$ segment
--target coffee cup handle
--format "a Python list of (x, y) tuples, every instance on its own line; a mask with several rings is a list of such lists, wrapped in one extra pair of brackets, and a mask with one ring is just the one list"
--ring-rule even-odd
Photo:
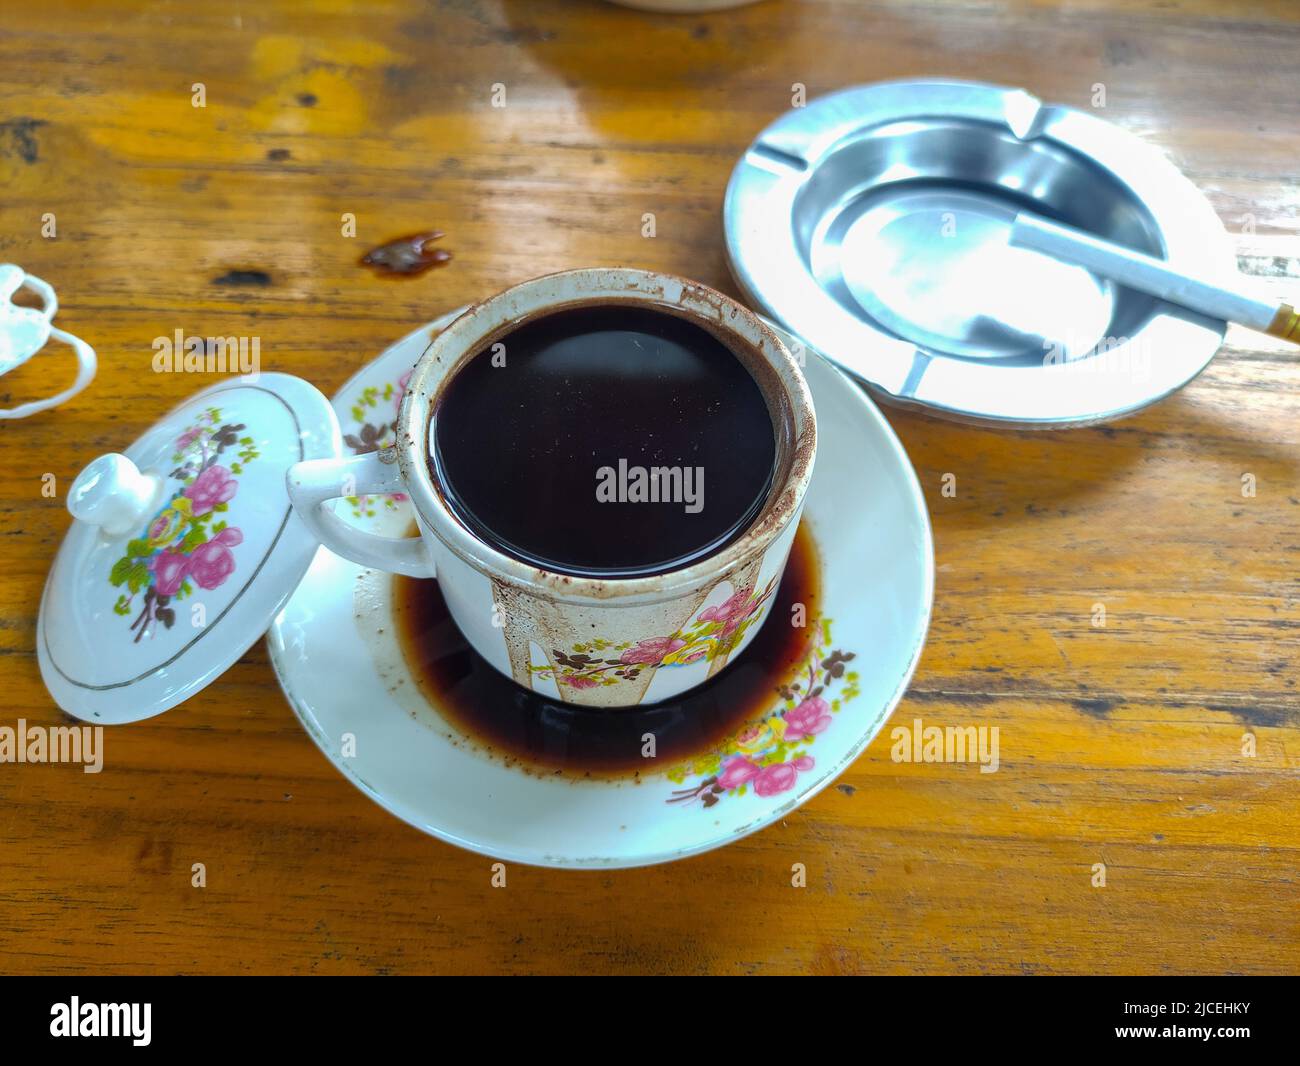
[(396, 538), (369, 533), (345, 522), (327, 504), (337, 498), (404, 492), (404, 487), (392, 451), (381, 451), (346, 458), (305, 460), (292, 465), (285, 476), (288, 492), (296, 513), (320, 543), (342, 557), (361, 565), (418, 578), (435, 577), (434, 566), (420, 537)]

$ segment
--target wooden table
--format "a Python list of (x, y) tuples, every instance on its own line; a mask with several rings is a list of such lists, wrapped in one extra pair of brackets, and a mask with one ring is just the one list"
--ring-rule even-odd
[[(327, 763), (289, 712), (260, 644), (199, 698), (157, 719), (111, 731), (107, 772), (87, 776), (74, 766), (0, 766), (0, 969), (11, 972), (1033, 972), (1300, 971), (1300, 699), (1296, 686), (1300, 632), (1300, 363), (1293, 352), (1235, 328), (1213, 365), (1180, 395), (1112, 427), (1040, 434), (981, 431), (890, 412), (928, 496), (937, 541), (938, 591), (929, 645), (895, 721), (1000, 727), (1002, 769), (892, 763), (887, 730), (839, 783), (778, 824), (727, 849), (666, 867), (596, 875), (514, 868), (505, 891), (490, 888), (490, 861), (420, 835), (366, 800)], [(33, 646), (38, 600), (51, 557), (69, 522), (61, 495), (85, 461), (124, 445), (202, 381), (150, 372), (152, 338), (174, 333), (260, 336), (264, 368), (304, 375), (327, 392), (412, 325), (535, 274), (577, 265), (628, 264), (686, 273), (731, 292), (720, 236), (720, 196), (738, 152), (805, 85), (810, 96), (864, 80), (929, 75), (992, 79), (1085, 108), (1104, 84), (1107, 117), (1166, 150), (1210, 198), (1239, 243), (1242, 265), (1281, 296), (1300, 297), (1296, 164), (1300, 132), (1300, 8), (1288, 0), (768, 2), (713, 16), (647, 16), (591, 0), (220, 4), (199, 15), (187, 5), (51, 2), (8, 9), (0, 41), (0, 252), (59, 288), (62, 325), (96, 345), (103, 365), (92, 389), (56, 412), (0, 425), (0, 724), (62, 722), (40, 681)], [(380, 280), (355, 265), (369, 244), (430, 225), (445, 230), (452, 264), (409, 282)], [(51, 355), (2, 380), (12, 402), (47, 392), (66, 365)], [(807, 864), (808, 888), (791, 888), (791, 862)], [(190, 887), (193, 862), (207, 864), (207, 888)], [(43, 473), (56, 475), (58, 498), (41, 495)], [(357, 238), (340, 235), (344, 213), (356, 215)], [(656, 215), (656, 237), (641, 236), (644, 213)]]

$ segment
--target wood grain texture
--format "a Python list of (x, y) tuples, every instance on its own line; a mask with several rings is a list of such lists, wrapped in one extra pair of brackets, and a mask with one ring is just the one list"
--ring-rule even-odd
[[(686, 973), (1300, 971), (1300, 653), (1300, 359), (1281, 345), (1235, 329), (1212, 366), (1180, 395), (1113, 427), (1036, 435), (976, 430), (891, 411), (929, 499), (937, 539), (938, 591), (930, 643), (895, 721), (1000, 727), (1002, 770), (892, 763), (887, 731), (839, 783), (779, 824), (719, 852), (658, 869), (584, 875), (513, 867), (505, 891), (489, 887), (489, 861), (419, 835), (366, 800), (319, 755), (280, 694), (261, 644), (199, 698), (155, 720), (109, 732), (106, 772), (0, 764), (0, 970), (7, 972), (653, 972)], [(536, 274), (579, 265), (627, 264), (685, 273), (729, 291), (718, 217), (735, 157), (804, 82), (810, 96), (861, 81), (928, 74), (996, 80), (1082, 107), (1104, 83), (1107, 117), (1164, 149), (1207, 194), (1238, 241), (1243, 265), (1281, 297), (1300, 298), (1300, 7), (1289, 0), (907, 0), (857, 3), (773, 0), (714, 16), (650, 16), (589, 0), (392, 0), (199, 4), (54, 1), (7, 10), (0, 48), (0, 255), (53, 282), (64, 300), (59, 323), (97, 346), (103, 366), (92, 389), (56, 412), (0, 426), (0, 724), (59, 722), (32, 653), (37, 604), (49, 561), (69, 522), (62, 501), (39, 493), (46, 471), (65, 489), (85, 461), (127, 443), (199, 381), (150, 373), (151, 339), (171, 332), (260, 335), (264, 367), (305, 376), (327, 392), (412, 325)], [(407, 284), (378, 279), (355, 264), (368, 244), (430, 226), (445, 230), (454, 262)], [(72, 370), (53, 355), (2, 379), (10, 403), (51, 391)], [(266, 284), (219, 284), (230, 271), (264, 271)], [(208, 888), (190, 888), (191, 862), (207, 864)], [(790, 888), (791, 863), (807, 864), (808, 888)], [(358, 239), (340, 236), (341, 213), (357, 215)], [(57, 215), (57, 240), (40, 236), (43, 213)], [(641, 238), (642, 213), (656, 213), (657, 237)], [(1108, 865), (1107, 888), (1089, 884), (1096, 862)], [(1257, 735), (1257, 757), (1241, 755), (1245, 732)], [(1257, 496), (1242, 498), (1242, 474), (1256, 476)], [(943, 474), (957, 476), (956, 497), (940, 494)], [(507, 107), (489, 103), (496, 82), (506, 85)], [(208, 106), (190, 106), (199, 81)]]

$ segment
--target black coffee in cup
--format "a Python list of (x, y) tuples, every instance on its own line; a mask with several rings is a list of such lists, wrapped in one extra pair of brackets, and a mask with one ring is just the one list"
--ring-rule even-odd
[(773, 485), (778, 453), (778, 422), (747, 360), (706, 327), (684, 317), (630, 302), (578, 305), (533, 317), (490, 339), (458, 368), (434, 400), (431, 470), (451, 510), (479, 538), (506, 553), (542, 569), (582, 576), (625, 578), (663, 573), (709, 557), (739, 537), (760, 513)]

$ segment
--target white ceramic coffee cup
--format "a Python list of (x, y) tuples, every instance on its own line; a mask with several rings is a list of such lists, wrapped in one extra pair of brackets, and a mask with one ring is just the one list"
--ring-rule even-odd
[[(594, 268), (554, 274), (527, 281), (468, 309), (434, 339), (412, 372), (396, 423), (396, 444), (382, 451), (349, 458), (304, 461), (290, 468), (286, 479), (295, 510), (325, 546), (356, 563), (410, 576), (437, 578), (451, 614), (470, 644), (496, 668), (520, 684), (572, 704), (613, 707), (655, 702), (681, 694), (714, 675), (751, 640), (769, 611), (798, 523), (816, 451), (815, 412), (805, 379), (788, 349), (754, 313), (715, 290), (677, 277), (638, 270)], [(682, 568), (646, 577), (606, 579), (547, 572), (501, 551), (472, 532), (447, 505), (430, 468), (433, 418), (440, 392), (461, 365), (523, 320), (588, 303), (651, 307), (694, 321), (719, 337), (747, 366), (762, 390), (777, 429), (777, 464), (769, 497), (749, 527), (721, 551)], [(413, 502), (420, 536), (400, 539), (371, 534), (339, 519), (330, 503), (341, 496), (404, 492)]]

